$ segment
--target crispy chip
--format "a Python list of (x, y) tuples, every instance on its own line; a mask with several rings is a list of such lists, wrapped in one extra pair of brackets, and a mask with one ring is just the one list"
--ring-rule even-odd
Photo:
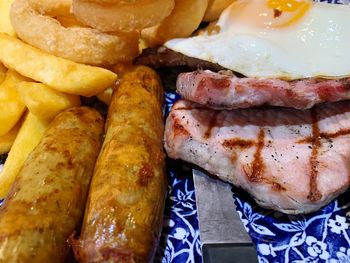
[(6, 67), (14, 69), (21, 74), (34, 80), (45, 84), (59, 91), (71, 94), (80, 95), (89, 97), (100, 93), (109, 87), (113, 86), (117, 78), (116, 74), (106, 69), (80, 64), (45, 53), (17, 39), (4, 34), (0, 34), (0, 60)]

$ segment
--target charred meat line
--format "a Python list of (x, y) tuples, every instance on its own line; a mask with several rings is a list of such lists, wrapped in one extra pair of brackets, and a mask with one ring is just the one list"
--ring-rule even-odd
[(272, 189), (275, 191), (285, 191), (286, 189), (278, 183), (268, 179), (264, 178), (265, 166), (264, 161), (262, 155), (262, 151), (265, 146), (265, 130), (262, 128), (260, 128), (258, 136), (257, 141), (251, 140), (246, 140), (238, 138), (234, 138), (226, 140), (222, 144), (225, 148), (229, 148), (231, 150), (236, 147), (243, 149), (250, 148), (256, 146), (256, 151), (254, 155), (254, 159), (251, 165), (252, 169), (251, 172), (245, 171), (248, 179), (252, 182), (256, 183), (260, 183), (262, 182), (266, 183), (271, 184)]
[(253, 169), (249, 179), (253, 182), (259, 182), (263, 181), (263, 176), (265, 168), (264, 162), (262, 156), (262, 150), (265, 145), (265, 141), (264, 143), (265, 137), (265, 132), (261, 127), (259, 133), (258, 137), (257, 148), (255, 154), (254, 153)]
[(310, 191), (308, 197), (309, 200), (313, 202), (320, 200), (322, 196), (317, 186), (318, 166), (319, 163), (317, 159), (320, 147), (321, 147), (321, 139), (327, 139), (329, 140), (340, 136), (349, 135), (350, 133), (350, 129), (343, 129), (338, 131), (334, 133), (321, 133), (318, 124), (318, 117), (316, 111), (313, 109), (311, 109), (312, 125), (312, 134), (311, 136), (298, 141), (297, 143), (310, 143), (312, 150), (310, 158)]
[(321, 199), (322, 195), (318, 189), (317, 183), (318, 171), (318, 163), (317, 159), (319, 151), (321, 145), (320, 134), (320, 130), (318, 124), (318, 119), (317, 114), (315, 110), (311, 109), (312, 123), (312, 152), (310, 158), (310, 190), (309, 194), (307, 198), (311, 201), (313, 202), (317, 201)]
[(205, 138), (203, 139), (207, 139), (210, 138), (213, 128), (216, 126), (218, 113), (216, 112), (214, 112), (210, 120), (210, 122), (208, 128), (203, 137)]

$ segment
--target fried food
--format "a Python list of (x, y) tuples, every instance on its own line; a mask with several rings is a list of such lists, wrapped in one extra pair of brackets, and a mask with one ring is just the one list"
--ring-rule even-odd
[[(44, 84), (24, 80), (20, 85), (17, 85), (17, 91), (20, 97), (23, 102), (27, 107), (31, 113), (42, 119), (48, 120), (52, 120), (57, 114), (66, 109), (72, 107), (76, 106), (80, 106), (80, 98), (79, 96), (63, 93), (50, 88)], [(14, 73), (18, 75), (18, 73)]]
[(101, 93), (97, 95), (97, 98), (105, 104), (107, 105), (111, 105), (110, 104), (112, 98), (113, 92), (113, 88), (108, 88), (110, 89), (107, 89)]
[(224, 9), (225, 9), (231, 4), (237, 0), (209, 0), (208, 7), (205, 13), (203, 21), (212, 21), (217, 20)]
[(78, 228), (84, 209), (89, 184), (93, 171), (94, 165), (100, 149), (103, 130), (103, 119), (97, 111), (86, 107), (76, 107), (63, 112), (57, 116), (45, 133), (41, 141), (29, 156), (4, 202), (4, 204), (0, 209), (0, 254), (1, 262), (34, 262), (38, 263), (57, 262), (67, 262), (67, 257), (69, 250), (67, 239)]
[(142, 32), (142, 38), (146, 40), (146, 41), (149, 46), (153, 46), (160, 45), (171, 39), (176, 38), (188, 37), (197, 29), (202, 20), (208, 4), (208, 0), (175, 0), (175, 6), (170, 15), (163, 20), (159, 25), (149, 28), (144, 29)]
[(87, 25), (105, 32), (142, 30), (141, 29), (153, 26), (161, 22), (164, 18), (168, 16), (174, 7), (174, 0), (150, 0), (124, 1), (119, 3), (111, 4), (95, 3), (95, 2), (80, 0), (73, 0), (72, 9), (75, 16), (82, 22)]
[(0, 34), (0, 61), (9, 68), (13, 68), (22, 75), (30, 78), (36, 81), (41, 82), (59, 91), (71, 94), (80, 95), (89, 97), (100, 93), (107, 88), (113, 86), (117, 78), (116, 74), (106, 69), (80, 64), (45, 53), (31, 46), (26, 44), (19, 40), (4, 34)]
[(117, 35), (106, 34), (92, 28), (72, 27), (67, 28), (63, 26), (55, 19), (47, 15), (46, 11), (54, 13), (59, 9), (58, 15), (64, 15), (64, 9), (68, 8), (66, 15), (69, 18), (70, 1), (66, 1), (68, 6), (57, 6), (60, 1), (15, 0), (11, 9), (11, 20), (14, 28), (17, 34), (21, 39), (35, 47), (54, 55), (80, 63), (95, 65), (112, 65), (118, 63), (132, 61), (138, 54), (138, 44), (139, 34), (135, 32), (125, 33)]
[(112, 4), (123, 4), (132, 2), (136, 2), (140, 0), (86, 0), (88, 1), (96, 3)]
[(151, 262), (157, 243), (162, 223), (162, 218), (166, 193), (166, 180), (164, 168), (165, 163), (162, 143), (163, 131), (163, 126), (161, 104), (163, 91), (157, 74), (148, 68), (141, 66), (124, 75), (119, 86), (114, 93), (108, 114), (107, 129), (104, 143), (96, 165), (90, 189), (81, 235), (79, 241), (75, 242), (73, 248), (78, 259), (82, 262)]
[[(56, 17), (57, 16), (72, 16), (70, 11), (72, 0), (28, 0), (28, 2), (31, 6), (33, 8), (38, 12), (47, 14), (47, 15)], [(16, 2), (15, 0), (12, 1)]]
[(35, 147), (39, 142), (45, 130), (48, 126), (48, 122), (41, 120), (31, 113), (27, 113), (26, 117), (12, 146), (0, 175), (0, 199), (4, 198), (8, 192), (12, 184), (23, 165), (25, 161), (30, 153)]
[(11, 23), (10, 18), (9, 12), (11, 5), (14, 0), (1, 0), (0, 3), (0, 31), (1, 33), (5, 33), (9, 35), (14, 36), (16, 35)]
[(63, 27), (68, 28), (76, 27), (80, 28), (85, 26), (73, 16), (55, 16), (56, 19)]
[(1, 62), (0, 64), (0, 84), (5, 80), (6, 76), (7, 69)]
[(16, 125), (6, 134), (2, 136), (0, 136), (0, 155), (3, 154), (5, 154), (9, 152), (17, 135), (20, 128), (22, 124), (22, 121), (18, 121)]
[(16, 87), (22, 80), (10, 72), (7, 72), (5, 81), (0, 84), (0, 109), (2, 109), (0, 112), (0, 136), (2, 136), (9, 132), (15, 125), (19, 120), (23, 114), (25, 110), (25, 106), (19, 97), (17, 92)]

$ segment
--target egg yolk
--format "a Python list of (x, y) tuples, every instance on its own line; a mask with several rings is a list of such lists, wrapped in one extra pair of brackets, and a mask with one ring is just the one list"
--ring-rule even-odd
[(242, 24), (252, 24), (257, 27), (272, 28), (276, 28), (287, 27), (299, 21), (307, 12), (312, 6), (312, 0), (242, 0), (234, 3), (231, 7), (230, 14), (230, 18)]
[(285, 0), (268, 0), (267, 3), (268, 8), (273, 9), (274, 13), (274, 19), (278, 21), (273, 21), (271, 24), (274, 26), (286, 26), (290, 24), (299, 20), (307, 12), (311, 5), (311, 1)]

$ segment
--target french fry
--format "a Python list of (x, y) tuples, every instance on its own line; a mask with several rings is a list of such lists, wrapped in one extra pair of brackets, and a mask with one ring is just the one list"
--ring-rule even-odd
[(15, 125), (19, 120), (23, 114), (25, 110), (25, 105), (20, 100), (16, 88), (16, 86), (23, 80), (18, 78), (9, 71), (8, 71), (6, 75), (6, 79), (0, 85), (0, 109), (5, 109), (0, 112), (0, 136), (2, 136), (9, 132)]
[(16, 36), (16, 34), (13, 28), (10, 20), (10, 16), (9, 16), (11, 4), (12, 4), (14, 0), (1, 0), (0, 3), (0, 31), (1, 33), (5, 33), (11, 36)]
[(10, 150), (17, 135), (20, 128), (22, 124), (22, 121), (19, 121), (8, 133), (2, 136), (0, 136), (0, 155), (3, 154), (8, 153)]
[(101, 101), (107, 105), (109, 105), (111, 101), (113, 93), (113, 89), (111, 88), (109, 88), (107, 89), (101, 93), (97, 95), (97, 98)]
[(39, 142), (48, 126), (49, 122), (40, 119), (31, 113), (27, 113), (27, 114), (22, 126), (19, 131), (17, 136), (12, 146), (5, 163), (3, 169), (0, 173), (0, 199), (4, 198), (8, 192), (13, 182), (31, 151), (34, 149)]
[[(27, 107), (31, 113), (42, 119), (49, 120), (53, 119), (58, 113), (66, 109), (71, 107), (80, 105), (80, 97), (75, 95), (68, 94), (57, 91), (41, 83), (24, 81), (19, 85), (17, 85), (17, 91), (20, 97), (23, 102)], [(18, 73), (14, 73), (18, 75)]]
[(6, 76), (7, 69), (4, 65), (0, 63), (0, 84), (5, 80)]
[(71, 94), (80, 95), (89, 97), (99, 94), (107, 88), (113, 86), (117, 78), (116, 74), (106, 69), (80, 64), (42, 52), (38, 49), (26, 44), (20, 40), (0, 33), (0, 61), (6, 66), (15, 70), (21, 74), (36, 81), (41, 82), (59, 91)]

